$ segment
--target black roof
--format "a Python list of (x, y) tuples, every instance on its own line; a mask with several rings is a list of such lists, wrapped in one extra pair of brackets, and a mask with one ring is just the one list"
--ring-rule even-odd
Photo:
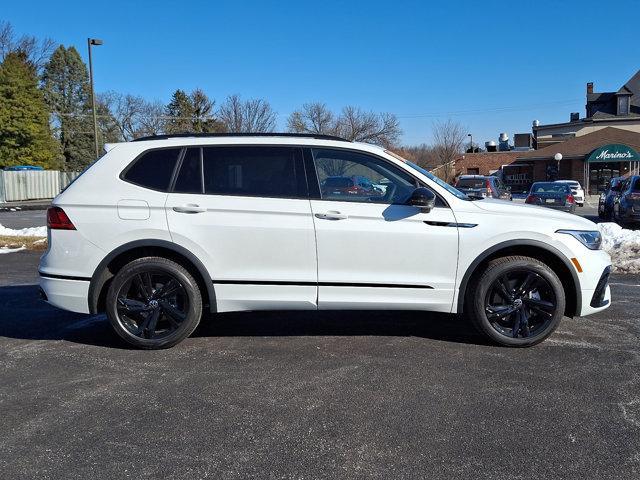
[(319, 134), (307, 133), (191, 133), (185, 132), (187, 133), (166, 134), (141, 137), (133, 140), (134, 142), (138, 141), (159, 140), (175, 138), (185, 138), (194, 137), (198, 138), (235, 137), (279, 137), (306, 138), (341, 141), (348, 142), (350, 141), (339, 136)]

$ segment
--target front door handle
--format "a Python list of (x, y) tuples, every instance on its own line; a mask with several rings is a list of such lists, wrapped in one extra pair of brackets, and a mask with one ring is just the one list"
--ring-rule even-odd
[(196, 204), (184, 204), (186, 205), (174, 206), (173, 209), (174, 211), (180, 213), (187, 213), (191, 214), (198, 213), (202, 213), (207, 211), (206, 207), (202, 207)]
[(329, 211), (325, 213), (317, 213), (316, 212), (315, 217), (321, 219), (334, 220), (338, 220), (347, 219), (348, 215), (347, 214), (343, 214), (337, 211)]

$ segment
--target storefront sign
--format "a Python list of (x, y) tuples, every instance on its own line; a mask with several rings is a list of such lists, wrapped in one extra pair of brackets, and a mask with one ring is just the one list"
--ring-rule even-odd
[(587, 162), (591, 163), (598, 162), (625, 162), (640, 161), (640, 155), (632, 148), (623, 144), (608, 144), (597, 149), (592, 152), (587, 159)]

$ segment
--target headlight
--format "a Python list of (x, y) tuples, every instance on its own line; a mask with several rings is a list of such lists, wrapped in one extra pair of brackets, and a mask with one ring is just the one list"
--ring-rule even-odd
[(559, 233), (571, 235), (579, 241), (586, 247), (592, 250), (596, 250), (600, 249), (602, 241), (602, 237), (600, 231), (592, 231), (570, 230), (559, 230), (555, 233)]

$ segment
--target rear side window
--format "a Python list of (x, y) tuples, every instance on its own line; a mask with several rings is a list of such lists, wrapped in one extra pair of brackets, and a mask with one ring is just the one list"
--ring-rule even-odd
[(291, 198), (306, 197), (306, 182), (302, 165), (301, 149), (293, 147), (261, 147), (203, 147), (204, 188), (206, 194), (274, 197)]
[(188, 148), (181, 165), (175, 184), (173, 191), (177, 193), (186, 193), (199, 194), (203, 193), (202, 171), (201, 152), (201, 148)]
[(171, 148), (165, 149), (151, 150), (143, 154), (131, 165), (126, 169), (122, 176), (124, 180), (137, 185), (155, 190), (163, 191), (167, 191), (172, 177), (173, 173), (181, 148)]

